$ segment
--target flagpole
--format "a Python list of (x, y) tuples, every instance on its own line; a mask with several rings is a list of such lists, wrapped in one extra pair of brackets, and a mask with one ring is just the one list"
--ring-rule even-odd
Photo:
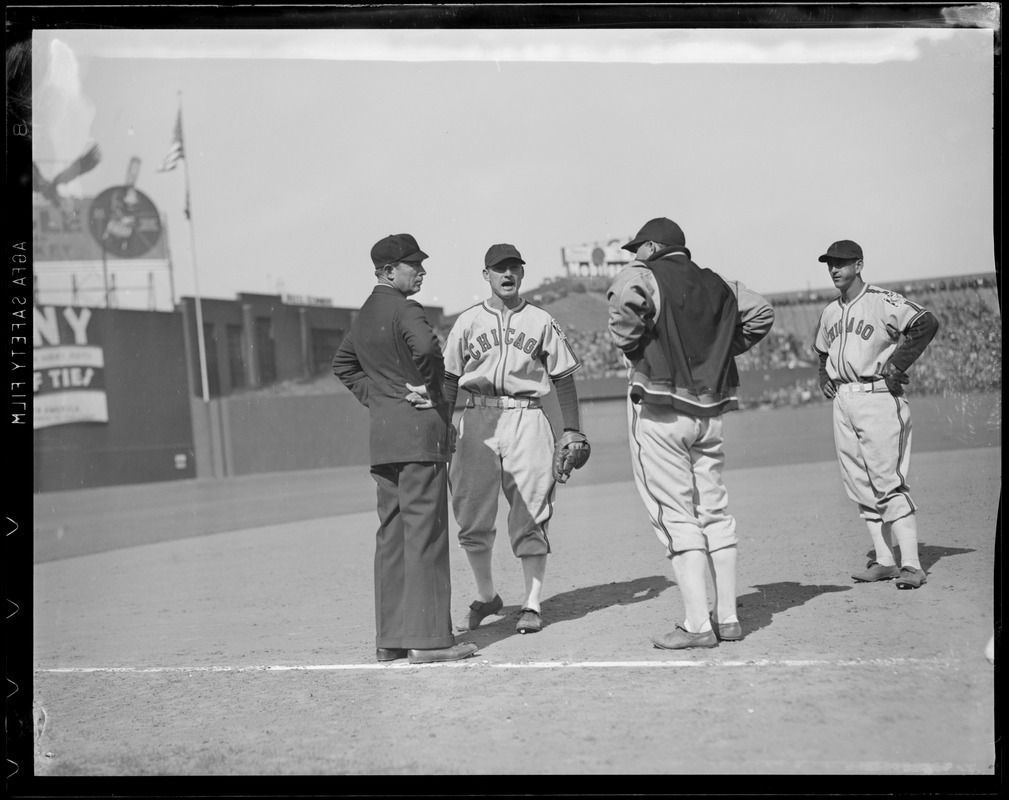
[[(183, 144), (183, 161), (185, 181), (185, 214), (189, 225), (192, 262), (193, 269), (197, 332), (202, 391), (202, 398), (205, 403), (209, 401), (209, 390), (201, 298), (199, 286), (195, 238), (195, 231), (192, 217), (190, 201), (190, 182), (188, 166), (189, 157)], [(182, 109), (181, 92), (179, 92), (179, 121), (180, 135), (182, 130)], [(181, 141), (186, 142), (183, 135)]]
[(174, 267), (172, 259), (168, 221), (168, 217), (166, 213), (162, 219), (163, 232), (166, 251), (166, 256), (170, 288), (171, 307), (173, 310), (176, 306), (176, 295), (174, 279)]

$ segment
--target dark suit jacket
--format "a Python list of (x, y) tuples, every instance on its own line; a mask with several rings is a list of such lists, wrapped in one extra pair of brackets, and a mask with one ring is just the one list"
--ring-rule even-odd
[[(444, 359), (438, 340), (420, 305), (391, 286), (378, 284), (363, 305), (333, 360), (333, 372), (370, 412), (370, 452), (372, 465), (408, 462), (445, 462), (449, 461), (448, 430), (451, 412), (444, 398)], [(407, 384), (426, 386), (435, 405), (433, 409), (419, 410), (406, 400)]]

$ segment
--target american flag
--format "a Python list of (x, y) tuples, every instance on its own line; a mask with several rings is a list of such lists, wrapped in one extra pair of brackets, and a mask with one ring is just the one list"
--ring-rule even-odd
[(157, 168), (156, 172), (165, 172), (173, 170), (184, 157), (181, 110), (179, 110), (173, 133), (172, 141), (168, 152), (162, 164)]

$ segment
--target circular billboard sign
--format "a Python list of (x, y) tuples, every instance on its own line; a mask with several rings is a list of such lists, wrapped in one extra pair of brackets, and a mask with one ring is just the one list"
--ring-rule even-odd
[(104, 190), (90, 204), (88, 224), (91, 234), (104, 251), (122, 258), (137, 258), (148, 252), (158, 241), (162, 232), (162, 227), (159, 212), (151, 200), (140, 191), (131, 186), (117, 186)]

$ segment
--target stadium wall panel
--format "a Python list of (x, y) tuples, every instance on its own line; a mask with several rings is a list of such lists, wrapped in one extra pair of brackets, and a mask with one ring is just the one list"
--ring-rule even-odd
[(267, 472), (369, 464), (368, 413), (350, 392), (319, 395), (295, 396), (258, 396), (252, 395), (224, 398), (218, 401), (227, 412), (223, 415), (225, 423), (219, 432), (224, 438), (226, 475), (243, 475)]
[[(90, 309), (86, 344), (101, 351), (102, 361), (100, 390), (104, 392), (108, 421), (54, 424), (33, 430), (34, 492), (43, 492), (191, 478), (196, 476), (193, 423), (191, 415), (181, 315), (173, 313), (109, 309)], [(68, 307), (42, 307), (41, 311), (60, 321), (68, 311), (82, 312)], [(64, 333), (59, 344), (72, 346), (76, 341)], [(35, 373), (40, 376), (54, 370), (39, 366)], [(37, 346), (34, 354), (39, 357), (46, 348)], [(46, 341), (45, 346), (54, 346), (58, 342)], [(35, 395), (44, 403), (44, 394)]]
[[(332, 393), (296, 396), (251, 394), (211, 400), (210, 418), (220, 423), (199, 425), (198, 436), (214, 436), (217, 441), (197, 442), (197, 450), (205, 455), (201, 462), (200, 477), (222, 477), (282, 471), (369, 464), (368, 412), (347, 390)], [(577, 382), (584, 425), (593, 412), (593, 404), (622, 403), (626, 393), (626, 380), (622, 378), (604, 378)], [(783, 369), (741, 374), (740, 398), (744, 400), (770, 388), (792, 385), (816, 374), (815, 368)], [(545, 399), (544, 408), (556, 432), (562, 429), (560, 410), (554, 394)], [(223, 454), (212, 460), (211, 453)]]

